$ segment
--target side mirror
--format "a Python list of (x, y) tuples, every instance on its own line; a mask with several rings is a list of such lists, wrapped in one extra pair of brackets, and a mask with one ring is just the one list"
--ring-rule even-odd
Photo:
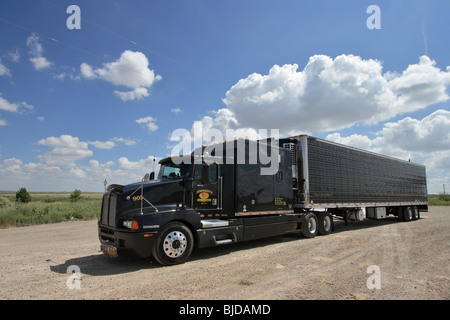
[(155, 172), (151, 172), (150, 175), (149, 180), (154, 180), (155, 178)]
[(150, 180), (150, 174), (148, 173), (146, 173), (142, 180), (142, 181), (146, 182)]
[(210, 174), (210, 167), (208, 165), (204, 165), (203, 167), (202, 165), (202, 173), (201, 180), (202, 184), (209, 184), (210, 182), (210, 178), (209, 180)]

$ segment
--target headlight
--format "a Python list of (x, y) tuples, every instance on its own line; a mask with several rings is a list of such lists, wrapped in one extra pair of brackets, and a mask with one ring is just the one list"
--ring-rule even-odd
[(130, 229), (131, 229), (132, 225), (132, 220), (124, 220), (123, 223), (123, 227)]
[(123, 227), (133, 230), (137, 230), (139, 229), (139, 225), (137, 221), (133, 220), (123, 220), (122, 223)]

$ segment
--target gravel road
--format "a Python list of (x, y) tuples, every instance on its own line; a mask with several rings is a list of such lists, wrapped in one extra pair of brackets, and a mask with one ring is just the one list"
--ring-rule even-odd
[[(429, 213), (421, 213), (421, 220), (409, 222), (399, 222), (394, 218), (376, 221), (350, 222), (348, 226), (338, 219), (335, 223), (335, 232), (330, 235), (308, 239), (290, 235), (195, 251), (187, 263), (175, 266), (162, 267), (152, 260), (123, 257), (108, 259), (101, 254), (97, 234), (96, 221), (80, 221), (0, 230), (0, 299), (243, 299), (437, 299), (450, 300), (450, 232), (450, 207), (430, 207)], [(81, 280), (76, 280), (77, 273), (67, 274), (73, 270), (79, 273)]]

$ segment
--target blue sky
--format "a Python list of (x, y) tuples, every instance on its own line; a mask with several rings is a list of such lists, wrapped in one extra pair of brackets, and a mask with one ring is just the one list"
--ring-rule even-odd
[[(56, 1), (4, 0), (0, 5), (0, 190), (16, 190), (23, 186), (32, 191), (102, 191), (105, 178), (110, 183), (128, 183), (138, 179), (153, 168), (153, 159), (167, 156), (176, 142), (170, 140), (171, 133), (178, 128), (192, 130), (194, 123), (220, 130), (246, 128), (250, 134), (259, 130), (279, 128), (282, 135), (304, 133), (421, 163), (427, 166), (429, 192), (441, 192), (443, 183), (450, 189), (450, 110), (449, 106), (450, 64), (449, 18), (450, 5), (449, 1), (258, 1), (254, 0), (234, 1)], [(71, 4), (80, 7), (81, 29), (68, 29), (66, 22), (71, 15), (65, 11)], [(366, 12), (371, 4), (380, 8), (381, 29), (368, 29), (366, 22), (372, 14)]]

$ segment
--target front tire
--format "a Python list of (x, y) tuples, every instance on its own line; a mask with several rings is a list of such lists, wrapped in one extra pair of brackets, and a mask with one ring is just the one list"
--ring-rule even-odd
[(184, 223), (174, 222), (168, 224), (159, 234), (155, 242), (155, 246), (153, 252), (153, 256), (157, 262), (163, 265), (174, 265), (183, 263), (187, 261), (191, 254), (194, 246), (194, 239), (191, 231)]

